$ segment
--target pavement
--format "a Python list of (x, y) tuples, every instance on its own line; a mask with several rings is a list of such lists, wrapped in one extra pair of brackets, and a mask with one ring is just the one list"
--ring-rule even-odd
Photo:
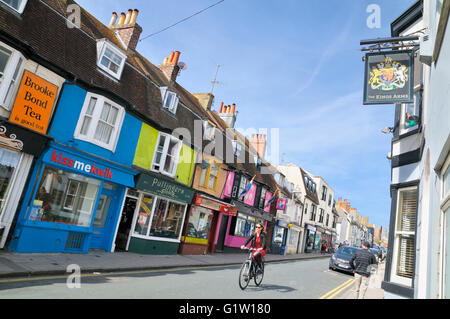
[[(227, 265), (241, 265), (247, 257), (246, 253), (218, 253), (206, 255), (148, 255), (125, 252), (110, 253), (103, 251), (91, 251), (87, 254), (67, 254), (17, 253), (6, 251), (0, 251), (0, 278), (24, 277), (52, 275), (68, 275), (68, 265), (79, 265), (82, 274), (154, 270), (159, 269), (167, 269), (183, 267), (203, 267)], [(365, 299), (384, 299), (384, 291), (380, 288), (384, 275), (384, 263), (378, 266), (377, 272), (371, 277)], [(321, 254), (309, 253), (305, 254), (281, 255), (269, 254), (265, 255), (265, 263), (288, 261), (294, 261), (321, 258), (330, 258), (331, 254)], [(355, 295), (352, 287), (344, 291), (339, 299), (354, 299)]]
[[(384, 299), (384, 291), (381, 287), (381, 284), (384, 279), (385, 267), (385, 261), (378, 265), (377, 270), (375, 274), (371, 275), (368, 288), (363, 299)], [(356, 299), (356, 293), (352, 284), (351, 289), (346, 290), (343, 294), (339, 299)]]
[[(87, 254), (65, 254), (17, 253), (6, 251), (0, 251), (0, 278), (20, 277), (50, 275), (60, 275), (67, 274), (67, 267), (70, 265), (77, 265), (81, 268), (81, 273), (100, 273), (134, 271), (160, 269), (167, 269), (181, 267), (204, 267), (222, 265), (241, 265), (248, 255), (244, 253), (218, 253), (207, 255), (150, 255), (138, 254), (127, 252), (120, 252), (110, 253), (103, 251), (91, 251)], [(304, 260), (318, 258), (330, 258), (330, 254), (309, 254), (284, 255), (267, 254), (265, 257), (265, 263), (284, 261)]]

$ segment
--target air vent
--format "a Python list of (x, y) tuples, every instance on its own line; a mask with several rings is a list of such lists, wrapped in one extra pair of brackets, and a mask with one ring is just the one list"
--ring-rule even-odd
[(85, 234), (81, 233), (70, 232), (67, 238), (66, 244), (65, 247), (66, 250), (80, 250), (80, 252), (83, 248), (83, 245), (85, 237)]

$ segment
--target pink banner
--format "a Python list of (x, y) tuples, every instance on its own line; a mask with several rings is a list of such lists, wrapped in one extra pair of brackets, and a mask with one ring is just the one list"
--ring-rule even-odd
[[(264, 205), (266, 206), (269, 200), (272, 198), (273, 194), (269, 191), (268, 192), (267, 190), (265, 199), (264, 203), (265, 203)], [(268, 213), (270, 212), (270, 209), (271, 205), (268, 206), (263, 210)]]
[(252, 184), (252, 185), (249, 191), (245, 197), (244, 198), (244, 203), (250, 206), (253, 206), (254, 204), (256, 191), (257, 187), (256, 184)]
[(285, 210), (286, 208), (286, 201), (288, 200), (284, 199), (278, 199), (277, 204), (277, 210)]
[(229, 198), (231, 197), (233, 185), (235, 173), (230, 171), (229, 170), (227, 177), (227, 178), (224, 189), (222, 199), (225, 198)]

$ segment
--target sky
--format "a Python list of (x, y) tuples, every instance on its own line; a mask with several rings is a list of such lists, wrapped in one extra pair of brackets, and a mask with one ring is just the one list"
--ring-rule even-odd
[[(154, 64), (159, 66), (171, 51), (181, 51), (180, 61), (185, 62), (188, 68), (182, 72), (176, 81), (191, 93), (209, 93), (219, 64), (218, 83), (213, 92), (215, 99), (213, 109), (217, 110), (221, 101), (228, 105), (236, 103), (238, 113), (236, 127), (243, 133), (254, 131), (269, 134), (267, 158), (273, 165), (294, 163), (314, 175), (323, 177), (335, 193), (335, 199), (341, 198), (349, 200), (352, 206), (358, 209), (358, 214), (369, 218), (369, 223), (388, 228), (390, 211), (390, 162), (386, 157), (391, 148), (392, 135), (380, 133), (385, 126), (393, 126), (395, 105), (376, 105), (366, 106), (362, 104), (364, 71), (363, 54), (359, 51), (360, 40), (390, 37), (390, 24), (413, 4), (416, 0), (333, 0), (315, 1), (293, 0), (225, 0), (215, 6), (165, 31), (147, 38), (138, 44), (137, 50)], [(107, 26), (113, 12), (125, 12), (129, 9), (139, 9), (137, 23), (143, 28), (142, 39), (219, 2), (219, 0), (126, 0), (80, 0), (76, 2)], [(372, 21), (374, 11), (367, 8), (375, 3), (380, 9), (380, 25), (369, 27), (367, 20)]]

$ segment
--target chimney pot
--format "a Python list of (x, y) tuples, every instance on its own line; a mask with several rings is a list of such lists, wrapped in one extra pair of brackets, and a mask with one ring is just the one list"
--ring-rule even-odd
[(128, 25), (130, 24), (131, 16), (133, 12), (131, 9), (129, 9), (126, 15), (126, 18), (124, 22), (124, 25)]
[(231, 113), (234, 114), (236, 109), (236, 104), (233, 104), (232, 106)]
[(173, 63), (173, 61), (175, 53), (172, 51), (169, 58), (169, 63)]
[(224, 104), (224, 102), (221, 102), (219, 109), (219, 113), (222, 113)]
[(176, 51), (174, 57), (173, 63), (177, 65), (179, 60), (180, 54), (180, 52), (178, 51)]
[(123, 26), (126, 16), (125, 13), (122, 12), (120, 16), (120, 17), (119, 21), (118, 26)]
[(137, 17), (139, 13), (139, 10), (138, 9), (134, 9), (134, 11), (132, 12), (130, 24), (133, 25), (136, 23)]
[(113, 12), (112, 15), (109, 26), (111, 27), (111, 26), (115, 25), (115, 24), (117, 20), (118, 16), (116, 12)]

